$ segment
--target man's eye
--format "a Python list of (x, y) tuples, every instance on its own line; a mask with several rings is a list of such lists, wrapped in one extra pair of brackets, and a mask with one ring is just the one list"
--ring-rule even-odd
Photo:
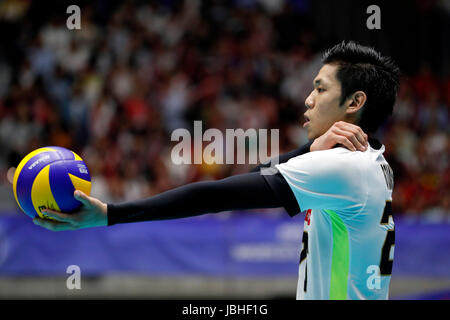
[(317, 88), (317, 91), (320, 93), (326, 91), (322, 88)]

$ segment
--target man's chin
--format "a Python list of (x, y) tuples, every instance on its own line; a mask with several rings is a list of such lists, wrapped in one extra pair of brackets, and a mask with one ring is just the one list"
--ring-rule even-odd
[(310, 130), (308, 130), (307, 133), (308, 140), (310, 140), (311, 141), (316, 139), (318, 137)]

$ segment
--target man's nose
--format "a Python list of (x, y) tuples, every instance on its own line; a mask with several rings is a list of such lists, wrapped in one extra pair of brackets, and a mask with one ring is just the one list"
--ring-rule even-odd
[(305, 105), (307, 109), (312, 109), (314, 105), (314, 102), (311, 96), (311, 95), (307, 97), (305, 101)]

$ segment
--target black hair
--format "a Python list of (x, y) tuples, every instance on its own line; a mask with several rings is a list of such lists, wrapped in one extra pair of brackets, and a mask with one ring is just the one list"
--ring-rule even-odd
[(357, 91), (361, 91), (365, 92), (367, 99), (363, 107), (361, 117), (358, 124), (366, 133), (374, 133), (379, 127), (392, 113), (396, 98), (399, 85), (399, 77), (400, 71), (391, 58), (382, 55), (373, 48), (361, 45), (352, 41), (347, 42), (343, 41), (326, 51), (322, 59), (323, 64), (337, 64), (338, 68), (336, 76), (341, 85), (341, 95), (340, 104), (342, 105), (349, 96)]

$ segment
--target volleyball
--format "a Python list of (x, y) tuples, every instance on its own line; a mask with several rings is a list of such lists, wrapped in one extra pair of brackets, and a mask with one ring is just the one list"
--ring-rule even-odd
[(81, 202), (75, 199), (73, 195), (75, 190), (80, 190), (90, 196), (91, 184), (90, 174), (86, 165), (80, 156), (74, 152), (63, 147), (51, 146), (34, 150), (23, 158), (16, 169), (14, 174), (13, 185), (13, 190), (16, 201), (22, 211), (32, 218), (38, 217), (46, 218), (46, 215), (42, 213), (42, 209), (51, 209), (57, 211), (70, 213), (76, 210), (81, 206)]

